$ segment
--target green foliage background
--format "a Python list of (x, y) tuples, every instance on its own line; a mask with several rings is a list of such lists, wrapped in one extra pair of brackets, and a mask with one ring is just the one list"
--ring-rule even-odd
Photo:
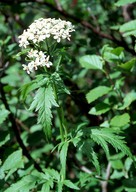
[[(49, 0), (33, 1), (17, 0), (15, 1), (5, 0), (0, 2), (0, 115), (0, 192), (46, 192), (50, 191), (59, 192), (63, 191), (66, 192), (76, 191), (87, 192), (113, 192), (136, 192), (136, 176), (135, 162), (136, 144), (135, 140), (136, 136), (136, 112), (135, 108), (136, 100), (136, 87), (135, 83), (136, 63), (136, 12), (135, 8), (136, 4), (136, 0), (121, 0), (117, 1), (111, 0)], [(44, 82), (40, 71), (30, 76), (23, 71), (21, 66), (25, 61), (24, 55), (19, 55), (20, 49), (18, 45), (18, 37), (35, 19), (42, 18), (59, 18), (71, 21), (75, 27), (75, 32), (73, 32), (70, 42), (64, 42), (57, 47), (61, 56), (61, 70), (59, 74), (55, 73), (49, 78), (56, 83), (58, 88), (59, 103), (61, 104), (64, 111), (63, 117), (68, 128), (68, 136), (64, 141), (60, 141), (61, 136), (59, 132), (59, 120), (57, 113), (58, 102), (56, 102), (51, 85), (47, 88), (43, 88)], [(40, 111), (33, 111), (39, 104)], [(42, 94), (36, 94), (37, 89), (41, 90)], [(47, 141), (47, 135), (52, 137)], [(58, 57), (55, 62), (59, 62)], [(37, 119), (40, 119), (37, 124)]]

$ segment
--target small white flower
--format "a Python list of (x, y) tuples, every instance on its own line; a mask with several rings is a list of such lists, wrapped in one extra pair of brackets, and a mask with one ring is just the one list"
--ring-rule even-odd
[(27, 57), (28, 56), (30, 58), (37, 57), (38, 55), (38, 51), (36, 50), (31, 49), (28, 53)]
[(28, 74), (30, 74), (29, 67), (27, 65), (23, 64), (22, 67), (23, 65), (23, 70), (27, 71)]
[(50, 66), (54, 65), (51, 63), (53, 62), (48, 61), (46, 64), (46, 67), (49, 68), (50, 68)]
[(28, 63), (28, 67), (30, 72), (33, 72), (34, 67), (35, 69), (35, 65), (34, 61), (30, 61), (32, 62)]

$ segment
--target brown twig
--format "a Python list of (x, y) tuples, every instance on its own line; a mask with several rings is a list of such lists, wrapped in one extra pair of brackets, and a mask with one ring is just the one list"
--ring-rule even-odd
[(26, 131), (30, 133), (30, 131), (28, 127), (21, 121), (17, 118), (15, 120), (18, 125), (20, 126)]
[(56, 4), (58, 10), (62, 11), (62, 8), (60, 2), (58, 0), (54, 0)]
[(107, 166), (106, 172), (106, 176), (105, 181), (101, 181), (102, 192), (108, 192), (108, 187), (107, 189), (108, 185), (108, 181), (110, 177), (111, 167), (111, 163), (109, 162)]

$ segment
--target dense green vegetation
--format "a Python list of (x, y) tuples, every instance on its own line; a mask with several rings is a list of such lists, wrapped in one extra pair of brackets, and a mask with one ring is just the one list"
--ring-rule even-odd
[(136, 64), (136, 9), (136, 0), (61, 0), (38, 0), (34, 1), (24, 0), (4, 0), (0, 2), (0, 37), (0, 192), (70, 192), (74, 191), (89, 192), (136, 192), (136, 160), (135, 156), (136, 150), (136, 112), (135, 108), (136, 100), (136, 86), (135, 82)]

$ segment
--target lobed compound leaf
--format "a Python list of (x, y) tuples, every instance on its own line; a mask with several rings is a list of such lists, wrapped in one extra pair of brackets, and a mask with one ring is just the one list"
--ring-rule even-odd
[(99, 176), (100, 174), (100, 166), (97, 155), (93, 149), (91, 155), (92, 153), (92, 162), (95, 167), (98, 174)]
[(99, 129), (101, 130), (96, 129), (92, 129), (92, 134), (91, 136), (93, 140), (103, 147), (104, 151), (109, 153), (109, 151), (107, 151), (108, 145), (108, 143), (112, 145), (115, 149), (116, 151), (121, 150), (125, 155), (130, 156), (133, 160), (133, 157), (130, 151), (130, 150), (125, 143), (127, 143), (123, 140), (124, 138), (120, 136), (115, 134), (115, 133), (112, 129), (106, 128), (103, 129)]
[(105, 152), (105, 153), (108, 159), (109, 155), (110, 156), (109, 152), (109, 148), (107, 143), (106, 140), (101, 136), (100, 138), (97, 134), (97, 129), (95, 134), (95, 130), (96, 129), (92, 130), (92, 135), (91, 136), (94, 141), (99, 145), (101, 145), (101, 146)]
[(66, 170), (66, 160), (67, 154), (69, 143), (68, 141), (65, 141), (63, 145), (61, 146), (60, 155), (61, 169), (62, 174), (63, 176), (63, 180), (65, 178)]
[(38, 110), (38, 123), (41, 123), (43, 125), (43, 129), (47, 138), (50, 138), (51, 136), (51, 127), (52, 123), (51, 121), (52, 117), (52, 113), (51, 110), (52, 106), (54, 106), (59, 107), (55, 99), (53, 90), (50, 84), (46, 87), (40, 87), (37, 91), (33, 101), (29, 109), (30, 110), (35, 110), (37, 112)]

